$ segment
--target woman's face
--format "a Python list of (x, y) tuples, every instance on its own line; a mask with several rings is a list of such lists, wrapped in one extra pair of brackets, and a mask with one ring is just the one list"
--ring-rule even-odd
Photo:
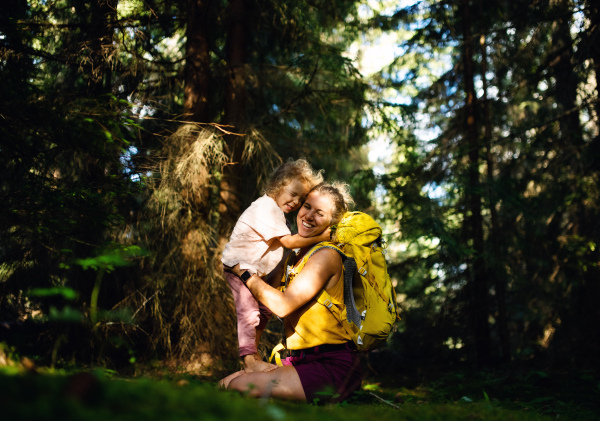
[(300, 209), (297, 216), (298, 234), (303, 237), (311, 237), (321, 234), (330, 224), (332, 219), (333, 201), (329, 195), (313, 191), (307, 197)]

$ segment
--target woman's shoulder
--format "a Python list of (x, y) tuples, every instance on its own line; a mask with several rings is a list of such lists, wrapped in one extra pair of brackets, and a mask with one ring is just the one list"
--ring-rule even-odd
[(341, 262), (342, 254), (343, 254), (340, 248), (335, 243), (331, 242), (321, 242), (316, 245), (307, 253), (309, 260), (313, 258), (321, 260), (324, 259), (330, 260), (333, 262)]
[(309, 254), (313, 254), (319, 252), (323, 252), (340, 255), (343, 253), (338, 243), (330, 241), (322, 241), (313, 246), (309, 253)]

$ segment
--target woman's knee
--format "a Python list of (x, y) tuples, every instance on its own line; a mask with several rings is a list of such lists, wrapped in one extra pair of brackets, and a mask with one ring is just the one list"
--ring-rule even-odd
[(262, 389), (256, 382), (252, 382), (250, 378), (254, 376), (245, 375), (243, 374), (232, 379), (228, 383), (227, 390), (233, 390), (238, 392), (243, 393), (251, 397), (257, 398), (261, 397), (264, 391)]
[(296, 371), (292, 366), (283, 366), (268, 372), (251, 373), (235, 378), (230, 382), (229, 389), (238, 391), (254, 398), (271, 397), (280, 399), (305, 402), (306, 398), (303, 387)]

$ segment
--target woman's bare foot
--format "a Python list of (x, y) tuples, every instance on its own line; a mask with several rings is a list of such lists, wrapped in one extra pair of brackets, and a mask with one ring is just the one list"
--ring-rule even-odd
[(277, 368), (279, 366), (272, 364), (263, 361), (259, 354), (253, 354), (249, 355), (243, 356), (243, 360), (245, 368), (244, 371), (248, 373), (255, 372), (266, 372), (271, 371)]

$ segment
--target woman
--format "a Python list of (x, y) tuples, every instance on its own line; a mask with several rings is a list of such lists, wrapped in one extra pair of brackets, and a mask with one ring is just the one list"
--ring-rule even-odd
[[(324, 247), (311, 254), (306, 255), (312, 247), (308, 246), (301, 249), (294, 259), (288, 286), (283, 292), (264, 282), (260, 277), (246, 273), (236, 266), (232, 271), (241, 278), (257, 300), (266, 305), (274, 314), (285, 319), (286, 346), (292, 355), (283, 361), (284, 367), (275, 366), (269, 371), (248, 373), (240, 371), (221, 380), (220, 385), (228, 389), (247, 393), (254, 397), (266, 396), (299, 401), (311, 402), (316, 399), (323, 400), (328, 397), (334, 400), (343, 400), (361, 386), (360, 364), (349, 335), (327, 308), (313, 300), (323, 288), (337, 301), (343, 302), (343, 267), (341, 258), (337, 251)], [(319, 235), (329, 227), (338, 223), (347, 210), (352, 200), (343, 184), (322, 184), (311, 190), (297, 215), (298, 234), (304, 237), (313, 237)], [(280, 284), (280, 277), (276, 282), (276, 286)], [(327, 392), (329, 396), (320, 393)]]

